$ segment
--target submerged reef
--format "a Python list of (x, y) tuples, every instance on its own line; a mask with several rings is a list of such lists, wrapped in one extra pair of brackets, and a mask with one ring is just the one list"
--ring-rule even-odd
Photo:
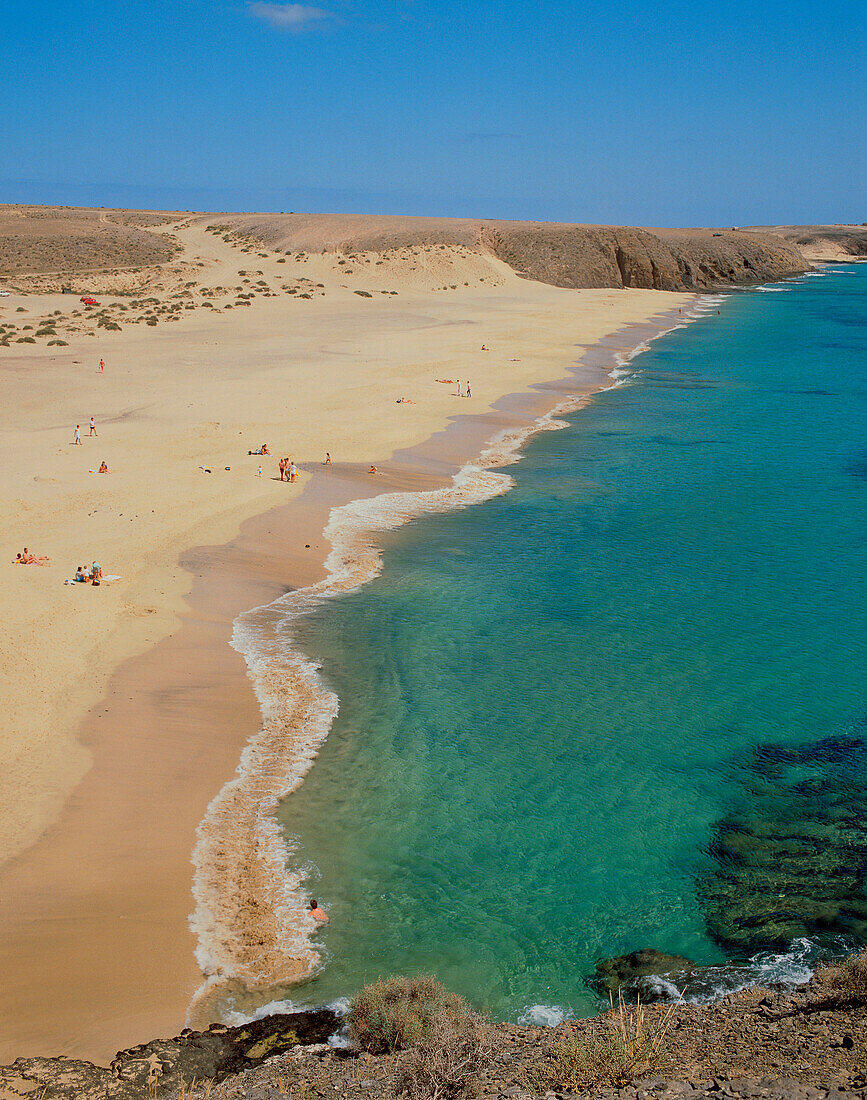
[(783, 947), (804, 936), (837, 945), (842, 938), (858, 945), (867, 942), (867, 741), (856, 734), (822, 739), (814, 744), (797, 747), (763, 746), (741, 769), (742, 798), (739, 805), (716, 824), (709, 850), (715, 867), (698, 885), (698, 894), (710, 934), (728, 954), (742, 955), (766, 947)]

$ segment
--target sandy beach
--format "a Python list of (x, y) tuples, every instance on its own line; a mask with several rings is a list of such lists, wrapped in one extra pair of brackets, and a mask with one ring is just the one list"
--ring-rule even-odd
[[(228, 643), (237, 613), (320, 579), (329, 547), (321, 533), (332, 508), (363, 495), (440, 487), (497, 432), (524, 424), (571, 393), (591, 393), (610, 383), (601, 362), (584, 353), (608, 338), (607, 355), (671, 324), (693, 296), (646, 290), (566, 290), (523, 279), (503, 263), (456, 246), (420, 248), (415, 257), (364, 258), (351, 266), (338, 253), (287, 256), (261, 249), (251, 256), (207, 229), (206, 219), (186, 219), (167, 225), (182, 252), (158, 299), (166, 302), (192, 288), (264, 285), (246, 307), (235, 305), (237, 292), (212, 294), (212, 308), (182, 309), (175, 323), (110, 330), (81, 321), (64, 334), (65, 346), (14, 345), (0, 349), (6, 392), (0, 486), (8, 564), (23, 547), (52, 559), (44, 567), (7, 565), (0, 784), (0, 868), (3, 1059), (49, 1051), (107, 1061), (119, 1047), (180, 1028), (201, 976), (189, 923), (195, 830), (259, 725), (259, 713), (242, 658)], [(37, 321), (73, 305), (68, 295), (30, 293), (0, 300), (0, 318)], [(77, 566), (96, 559), (114, 580), (99, 587), (63, 584)], [(279, 482), (277, 456), (290, 455), (300, 470), (295, 484)], [(458, 397), (456, 379), (472, 383), (472, 398)], [(271, 457), (247, 455), (266, 441)]]

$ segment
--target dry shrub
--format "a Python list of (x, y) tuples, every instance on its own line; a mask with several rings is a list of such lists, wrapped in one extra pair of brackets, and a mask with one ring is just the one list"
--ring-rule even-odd
[(425, 1036), (398, 1058), (393, 1077), (395, 1092), (412, 1100), (458, 1100), (473, 1091), (483, 1070), (491, 1063), (491, 1050), (482, 1020), (469, 1013), (460, 1016), (444, 1013), (433, 1019)]
[(867, 1005), (867, 947), (840, 962), (820, 969), (818, 976), (828, 991), (830, 999), (836, 1004), (842, 1007), (857, 1007)]
[(371, 984), (362, 989), (353, 1000), (347, 1019), (350, 1037), (355, 1044), (365, 1050), (375, 1054), (388, 1053), (413, 1046), (427, 1037), (434, 1022), (441, 1018), (461, 1019), (469, 1014), (466, 1002), (460, 997), (449, 992), (432, 976), (422, 975), (415, 977), (397, 977)]
[(656, 1075), (664, 1069), (669, 1057), (665, 1040), (677, 1005), (671, 1005), (662, 1013), (648, 1013), (645, 1005), (626, 1006), (619, 993), (617, 1006), (605, 1018), (604, 1034), (591, 1034), (583, 1039), (573, 1035), (555, 1045), (545, 1063), (532, 1069), (528, 1075), (529, 1083), (534, 1090), (564, 1089), (573, 1091), (599, 1085), (622, 1087), (634, 1080)]

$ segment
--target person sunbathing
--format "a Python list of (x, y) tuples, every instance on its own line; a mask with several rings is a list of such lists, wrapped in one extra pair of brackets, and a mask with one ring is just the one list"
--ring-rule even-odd
[(268, 448), (267, 443), (263, 443), (259, 452), (262, 455), (270, 455), (270, 452)]
[(30, 553), (26, 546), (23, 551), (16, 555), (15, 564), (34, 564), (41, 565), (51, 560), (48, 556), (37, 556)]
[(103, 461), (100, 466), (98, 472), (102, 474), (103, 473), (109, 473), (107, 465), (105, 461)]

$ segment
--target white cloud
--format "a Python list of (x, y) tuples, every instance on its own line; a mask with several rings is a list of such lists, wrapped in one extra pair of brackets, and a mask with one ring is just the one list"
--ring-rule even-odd
[(320, 8), (296, 3), (265, 2), (265, 0), (258, 0), (249, 4), (248, 11), (251, 16), (266, 21), (276, 28), (296, 32), (312, 28), (334, 18), (333, 13)]

